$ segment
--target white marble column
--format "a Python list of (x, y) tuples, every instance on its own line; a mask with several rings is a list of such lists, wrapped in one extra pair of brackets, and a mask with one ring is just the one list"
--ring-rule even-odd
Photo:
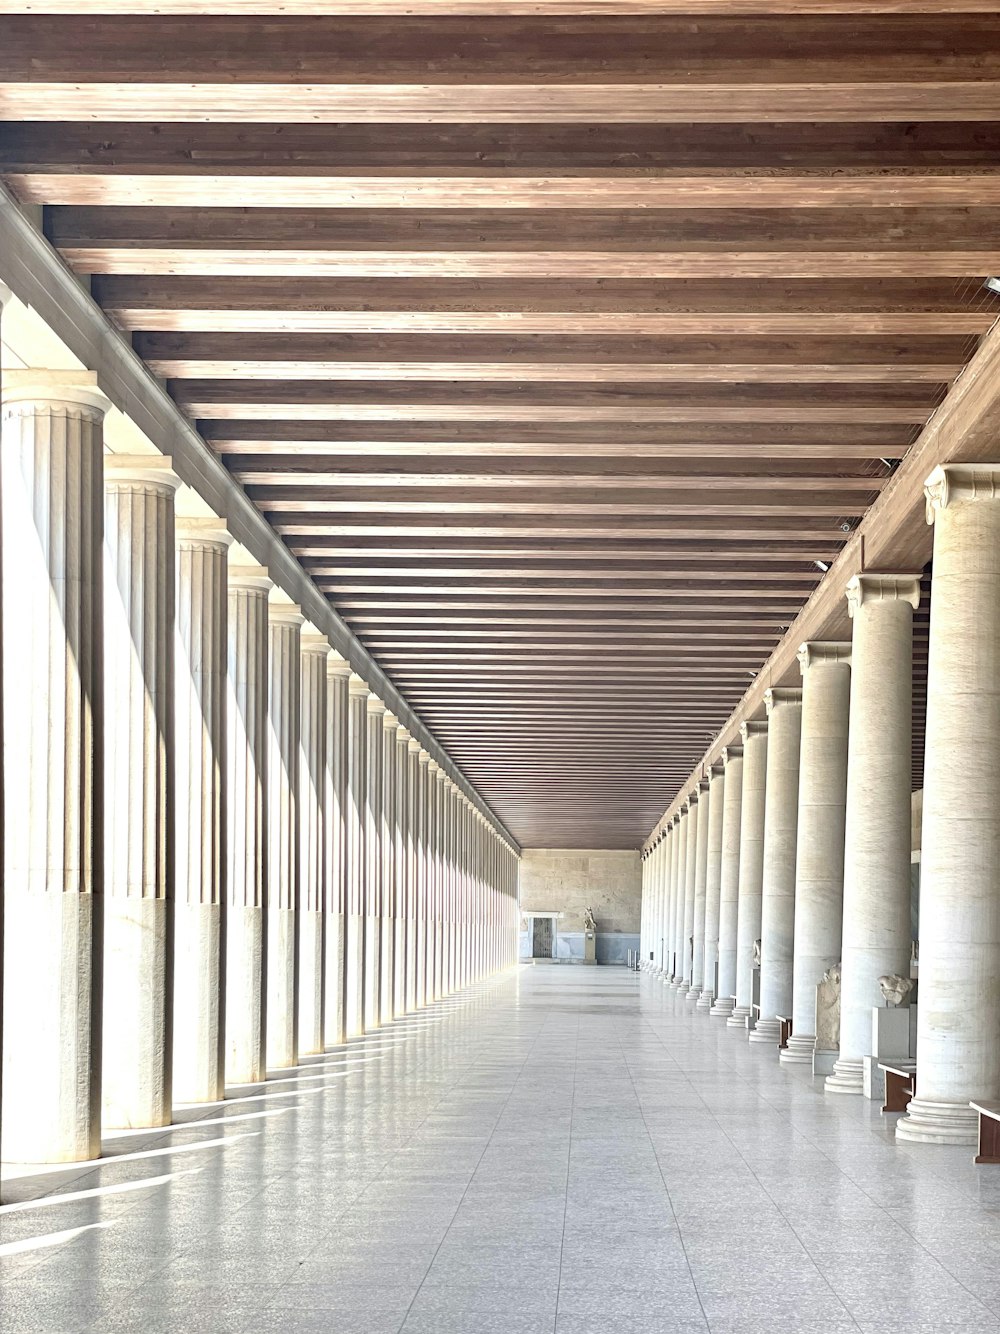
[(667, 953), (667, 925), (669, 830), (663, 829), (647, 856), (647, 873), (650, 886), (649, 907), (647, 917), (645, 938), (641, 942), (642, 968), (660, 978), (664, 975)]
[(394, 1017), (396, 907), (396, 843), (397, 837), (396, 784), (396, 736), (399, 726), (398, 719), (387, 711), (383, 719), (383, 790), (381, 827), (382, 835), (382, 886), (380, 931), (381, 977), (380, 1017), (383, 1024), (391, 1022)]
[(727, 1022), (730, 1027), (745, 1029), (747, 1019), (751, 1018), (754, 945), (761, 933), (765, 809), (767, 776), (768, 724), (766, 720), (746, 720), (741, 726), (744, 758), (740, 839), (735, 1007)]
[(695, 1004), (700, 998), (704, 983), (705, 933), (708, 850), (708, 837), (710, 817), (709, 779), (703, 778), (698, 782), (698, 820), (695, 859), (694, 909), (691, 979), (686, 999)]
[(716, 977), (719, 960), (722, 842), (725, 786), (726, 780), (724, 767), (721, 761), (712, 766), (709, 791), (709, 816), (707, 834), (707, 855), (704, 942), (703, 986), (697, 1005), (698, 1009), (708, 1011), (712, 1008), (716, 992)]
[(298, 1055), (321, 1053), (326, 1045), (324, 992), (325, 976), (324, 951), (327, 944), (323, 932), (327, 921), (325, 809), (327, 792), (327, 709), (329, 640), (309, 624), (303, 627), (300, 644), (300, 712), (298, 774), (299, 869), (298, 930)]
[(452, 927), (454, 832), (454, 783), (445, 775), (443, 786), (443, 889), (442, 901), (443, 937), (442, 947), (443, 963), (442, 992), (447, 995), (454, 989), (453, 933)]
[(897, 1139), (911, 1143), (976, 1144), (978, 1119), (968, 1102), (1000, 1100), (1000, 736), (1000, 464), (950, 464), (934, 470), (926, 484), (928, 520), (934, 524), (921, 853), (919, 998), (917, 1011), (916, 1094), (896, 1128)]
[(695, 925), (695, 910), (697, 870), (697, 850), (699, 823), (699, 793), (695, 791), (688, 795), (687, 804), (685, 863), (682, 946), (683, 950), (683, 961), (682, 981), (679, 991), (685, 998), (692, 985), (693, 967), (693, 944)]
[(102, 635), (103, 418), (109, 404), (90, 374), (4, 370), (0, 483), (2, 499), (3, 629), (3, 757), (6, 774), (3, 885), (5, 923), (2, 1148), (7, 1161), (49, 1163), (86, 1160), (100, 1153), (101, 897), (104, 870), (99, 833), (103, 816), (101, 749), (103, 732)]
[(674, 876), (673, 941), (673, 969), (668, 983), (677, 990), (683, 989), (684, 985), (686, 951), (685, 946), (685, 914), (687, 875), (688, 830), (690, 811), (688, 804), (684, 802), (678, 815), (675, 830), (677, 841), (676, 867)]
[(371, 694), (367, 702), (367, 793), (365, 809), (365, 839), (364, 930), (365, 954), (364, 1031), (373, 1031), (381, 1025), (381, 1005), (383, 858), (383, 741), (385, 704)]
[[(660, 923), (663, 937), (661, 978), (664, 984), (669, 984), (673, 975), (676, 932), (676, 910), (678, 887), (678, 859), (681, 836), (679, 826), (679, 818), (676, 814), (671, 820), (668, 827), (666, 876), (666, 886), (664, 898), (664, 913)], [(660, 967), (660, 944), (657, 940), (654, 966)]]
[(848, 607), (853, 621), (845, 834), (844, 899), (842, 937), (840, 1053), (825, 1086), (829, 1093), (862, 1095), (863, 1088), (863, 1057), (871, 1054), (872, 1008), (883, 1003), (876, 979), (886, 973), (908, 974), (911, 942), (910, 907), (912, 668), (912, 618), (920, 596), (918, 575), (868, 573), (853, 578), (847, 586)]
[(725, 774), (721, 840), (718, 994), (710, 1010), (710, 1015), (728, 1018), (734, 1011), (736, 986), (740, 851), (743, 783), (743, 746), (729, 746), (722, 751)]
[(105, 1127), (142, 1127), (169, 1124), (172, 1104), (172, 1053), (174, 881), (174, 654), (175, 570), (174, 495), (179, 481), (164, 456), (110, 456), (105, 461), (104, 601), (104, 661), (106, 700), (104, 736), (105, 795), (104, 812), (105, 911), (104, 915), (103, 1118)]
[(267, 830), (266, 813), (267, 769), (268, 595), (273, 586), (264, 567), (228, 565), (226, 802), (227, 818), (226, 876), (227, 880), (225, 995), (226, 1083), (241, 1084), (262, 1081), (266, 1072), (266, 994)]
[(352, 674), (349, 681), (348, 742), (347, 851), (346, 1026), (348, 1039), (364, 1032), (366, 943), (365, 934), (366, 832), (368, 726), (367, 709), (370, 692), (362, 678)]
[(850, 687), (850, 643), (812, 641), (801, 645), (798, 656), (802, 677), (801, 739), (794, 923), (792, 1033), (786, 1048), (779, 1053), (782, 1062), (811, 1065), (815, 1046), (816, 989), (826, 971), (840, 961), (843, 907), (843, 880)]
[(268, 740), (267, 833), (268, 867), (266, 1042), (268, 1068), (294, 1067), (298, 1060), (298, 997), (299, 857), (298, 802), (300, 706), (300, 644), (303, 621), (301, 609), (276, 588), (270, 595), (268, 614), (269, 657), (267, 735)]
[(778, 1016), (791, 1017), (799, 772), (801, 737), (801, 688), (776, 688), (764, 692), (769, 724), (769, 735), (766, 783), (761, 931), (760, 1018), (750, 1037), (751, 1042), (777, 1044), (779, 1033)]
[(444, 818), (445, 776), (439, 765), (433, 767), (434, 790), (433, 801), (434, 839), (433, 884), (433, 936), (434, 972), (434, 998), (439, 999), (445, 994), (444, 959), (444, 936), (445, 850), (444, 846), (445, 826)]
[(175, 718), (176, 896), (174, 930), (173, 1094), (176, 1102), (217, 1101), (223, 1097), (225, 1084), (224, 921), (227, 826), (226, 787), (227, 609), (227, 560), (231, 538), (220, 519), (176, 518)]
[(325, 939), (324, 1026), (326, 1046), (341, 1045), (347, 1038), (347, 848), (349, 821), (348, 796), (349, 665), (338, 653), (330, 652), (326, 666), (327, 708), (326, 772), (324, 814), (325, 854)]
[(407, 906), (407, 1011), (411, 1012), (420, 1007), (419, 928), (418, 916), (421, 893), (421, 817), (420, 800), (421, 784), (420, 743), (412, 737), (408, 745), (407, 764), (408, 783), (407, 798), (408, 819), (407, 824), (408, 885)]
[(395, 778), (396, 782), (395, 801), (397, 814), (395, 859), (396, 869), (396, 901), (394, 934), (394, 1010), (397, 1015), (404, 1015), (411, 1008), (408, 997), (409, 935), (409, 907), (411, 860), (409, 849), (409, 827), (410, 813), (409, 790), (409, 753), (410, 733), (401, 725), (396, 732)]

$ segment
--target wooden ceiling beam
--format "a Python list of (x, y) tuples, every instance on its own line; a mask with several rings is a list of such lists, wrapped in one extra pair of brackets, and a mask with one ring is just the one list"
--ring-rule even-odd
[[(313, 489), (327, 493), (341, 489), (350, 494), (353, 487), (378, 492), (389, 487), (395, 493), (416, 488), (432, 488), (447, 492), (451, 490), (505, 488), (544, 492), (551, 487), (565, 492), (570, 479), (566, 472), (529, 471), (522, 474), (512, 471), (468, 472), (398, 472), (391, 469), (377, 472), (359, 472), (331, 469), (310, 471), (231, 469), (243, 486), (259, 488), (259, 499), (278, 498), (289, 491), (308, 496)], [(762, 468), (754, 475), (744, 471), (694, 474), (682, 472), (659, 473), (650, 471), (640, 476), (633, 472), (595, 472), (581, 468), (572, 479), (572, 494), (582, 498), (591, 490), (598, 492), (611, 487), (624, 495), (630, 487), (646, 490), (703, 491), (739, 486), (747, 490), (759, 489), (771, 492), (879, 492), (891, 474), (887, 469), (878, 475), (820, 474), (784, 474)]]

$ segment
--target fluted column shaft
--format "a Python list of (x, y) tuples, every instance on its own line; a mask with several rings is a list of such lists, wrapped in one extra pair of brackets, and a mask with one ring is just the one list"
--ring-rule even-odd
[(374, 1031), (381, 1024), (383, 858), (383, 741), (385, 705), (374, 696), (370, 696), (367, 705), (367, 783), (365, 813), (365, 849), (364, 922), (365, 956), (364, 1031)]
[(349, 682), (348, 742), (347, 850), (347, 924), (346, 953), (347, 995), (346, 1024), (348, 1037), (358, 1036), (364, 1032), (366, 942), (365, 937), (366, 832), (368, 726), (367, 711), (369, 692), (367, 685), (357, 676), (351, 675)]
[(430, 792), (431, 776), (429, 772), (430, 755), (421, 749), (418, 754), (419, 765), (417, 795), (417, 812), (418, 826), (417, 859), (418, 892), (416, 909), (417, 915), (417, 1005), (423, 1007), (431, 999), (428, 950), (429, 884)]
[(753, 948), (761, 933), (765, 812), (767, 773), (768, 725), (767, 720), (750, 720), (741, 724), (744, 758), (740, 840), (736, 979), (736, 1004), (728, 1022), (730, 1026), (743, 1028), (751, 1014), (753, 971)]
[(175, 584), (174, 494), (179, 481), (162, 456), (117, 457), (105, 459), (104, 599), (105, 621), (104, 659), (106, 696), (114, 705), (105, 710), (104, 760), (105, 764), (104, 846), (105, 876), (103, 1048), (103, 1120), (107, 1127), (159, 1126), (170, 1122), (172, 1101), (172, 1008), (175, 859), (174, 826), (174, 640)]
[(811, 1064), (815, 1045), (815, 1016), (816, 988), (829, 968), (840, 961), (843, 907), (843, 879), (850, 685), (850, 643), (809, 642), (798, 651), (802, 677), (801, 740), (794, 925), (792, 1035), (779, 1057), (783, 1062)]
[(697, 1007), (708, 1012), (715, 998), (719, 948), (722, 842), (725, 782), (726, 778), (723, 767), (720, 763), (712, 768), (709, 791), (709, 815), (707, 835), (707, 856), (705, 910), (703, 983)]
[(702, 779), (699, 783), (698, 818), (695, 858), (694, 899), (694, 914), (692, 934), (692, 962), (690, 984), (686, 998), (695, 1004), (700, 997), (704, 982), (705, 932), (708, 848), (708, 836), (710, 816), (710, 798), (708, 780)]
[(395, 896), (394, 949), (394, 983), (393, 1004), (396, 1015), (403, 1015), (411, 1008), (408, 1000), (409, 928), (409, 905), (411, 862), (409, 850), (409, 827), (410, 813), (409, 790), (409, 751), (410, 733), (400, 725), (395, 734), (395, 807), (396, 811), (395, 848), (396, 881)]
[(1000, 764), (1000, 463), (938, 467), (927, 481), (928, 516), (934, 525), (921, 854), (919, 1002), (917, 1012), (916, 1095), (897, 1127), (897, 1139), (919, 1143), (976, 1144), (979, 1118), (968, 1103), (1000, 1100)]
[(381, 967), (381, 989), (380, 1010), (382, 1023), (391, 1022), (394, 1016), (396, 909), (397, 882), (396, 871), (397, 814), (396, 807), (397, 786), (396, 777), (396, 734), (399, 724), (395, 716), (387, 712), (383, 720), (383, 795), (381, 824), (382, 836)]
[[(673, 978), (676, 946), (676, 913), (678, 890), (678, 875), (679, 853), (682, 838), (678, 815), (671, 822), (669, 834), (667, 876), (663, 929), (664, 939), (663, 943), (662, 976), (665, 984)], [(659, 951), (654, 962), (659, 966)]]
[(683, 922), (683, 965), (681, 993), (685, 995), (692, 985), (693, 971), (693, 945), (695, 925), (698, 833), (699, 827), (699, 800), (697, 792), (688, 797), (688, 811), (686, 819), (686, 835)]
[(224, 911), (227, 899), (226, 880), (227, 807), (226, 796), (227, 554), (231, 539), (219, 520), (178, 519), (176, 524), (175, 761), (177, 889), (175, 907), (173, 1050), (173, 1097), (180, 1102), (216, 1101), (223, 1097), (225, 1081)]
[(301, 636), (300, 680), (300, 717), (298, 771), (299, 857), (298, 964), (298, 1054), (322, 1053), (325, 1045), (324, 964), (324, 930), (327, 920), (325, 874), (326, 852), (325, 820), (327, 771), (327, 661), (331, 647), (325, 637), (308, 628)]
[(912, 671), (912, 619), (919, 597), (919, 578), (911, 575), (869, 573), (851, 579), (846, 593), (853, 624), (845, 830), (844, 894), (842, 927), (840, 1052), (832, 1074), (826, 1081), (826, 1092), (860, 1095), (863, 1091), (863, 1057), (871, 1054), (872, 1008), (882, 1003), (877, 978), (887, 973), (908, 975), (911, 937), (910, 906)]
[(268, 834), (267, 1063), (270, 1068), (286, 1068), (298, 1062), (298, 943), (300, 902), (299, 779), (301, 628), (305, 620), (298, 606), (272, 593), (268, 614), (269, 657), (267, 734), (268, 738), (268, 773), (267, 806)]
[(226, 951), (225, 984), (226, 1083), (241, 1084), (264, 1080), (266, 1069), (266, 992), (267, 830), (266, 810), (267, 772), (268, 594), (273, 585), (263, 567), (230, 567), (228, 573), (226, 755), (227, 850), (226, 869), (228, 899), (225, 924)]
[(3, 567), (9, 573), (3, 588), (3, 751), (6, 782), (3, 869), (5, 936), (3, 1068), (3, 1156), (7, 1161), (48, 1163), (86, 1160), (100, 1153), (100, 1090), (103, 728), (102, 635), (103, 420), (108, 405), (92, 376), (4, 370), (1, 474)]
[(407, 1011), (413, 1011), (420, 1006), (419, 933), (418, 912), (421, 888), (421, 855), (420, 851), (421, 825), (420, 797), (421, 783), (420, 744), (411, 737), (407, 749), (407, 770), (408, 778), (407, 801), (408, 816), (407, 827), (407, 954), (406, 971)]
[(791, 1017), (799, 772), (801, 739), (801, 689), (777, 688), (764, 692), (769, 721), (761, 928), (761, 1009), (758, 1024), (750, 1035), (752, 1042), (777, 1044), (779, 1029), (778, 1016)]
[(713, 1016), (729, 1018), (735, 1007), (736, 985), (740, 855), (743, 784), (743, 750), (741, 746), (731, 746), (722, 751), (725, 774), (721, 836), (718, 993), (710, 1011)]
[(690, 809), (686, 804), (679, 815), (676, 833), (678, 839), (673, 913), (674, 963), (671, 978), (672, 985), (679, 990), (684, 985), (686, 949), (685, 944), (685, 915)]
[(326, 676), (327, 701), (326, 714), (325, 792), (324, 813), (325, 854), (324, 886), (326, 919), (325, 924), (324, 984), (325, 1038), (327, 1045), (341, 1045), (347, 1038), (347, 848), (349, 819), (348, 804), (348, 731), (350, 666), (339, 654), (331, 653), (327, 657)]

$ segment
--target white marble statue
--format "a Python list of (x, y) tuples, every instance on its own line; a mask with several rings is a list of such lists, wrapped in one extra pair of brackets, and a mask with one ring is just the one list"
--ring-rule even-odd
[(758, 939), (753, 942), (753, 963), (755, 967), (761, 967), (761, 955), (762, 941)]
[(586, 930), (596, 932), (597, 928), (597, 924), (592, 910), (589, 906), (585, 911), (584, 918), (584, 925)]

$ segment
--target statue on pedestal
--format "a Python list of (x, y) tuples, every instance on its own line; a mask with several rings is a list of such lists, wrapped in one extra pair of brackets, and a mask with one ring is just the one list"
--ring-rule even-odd
[(584, 916), (584, 924), (585, 930), (589, 931), (596, 932), (597, 928), (597, 923), (591, 908), (587, 906)]

